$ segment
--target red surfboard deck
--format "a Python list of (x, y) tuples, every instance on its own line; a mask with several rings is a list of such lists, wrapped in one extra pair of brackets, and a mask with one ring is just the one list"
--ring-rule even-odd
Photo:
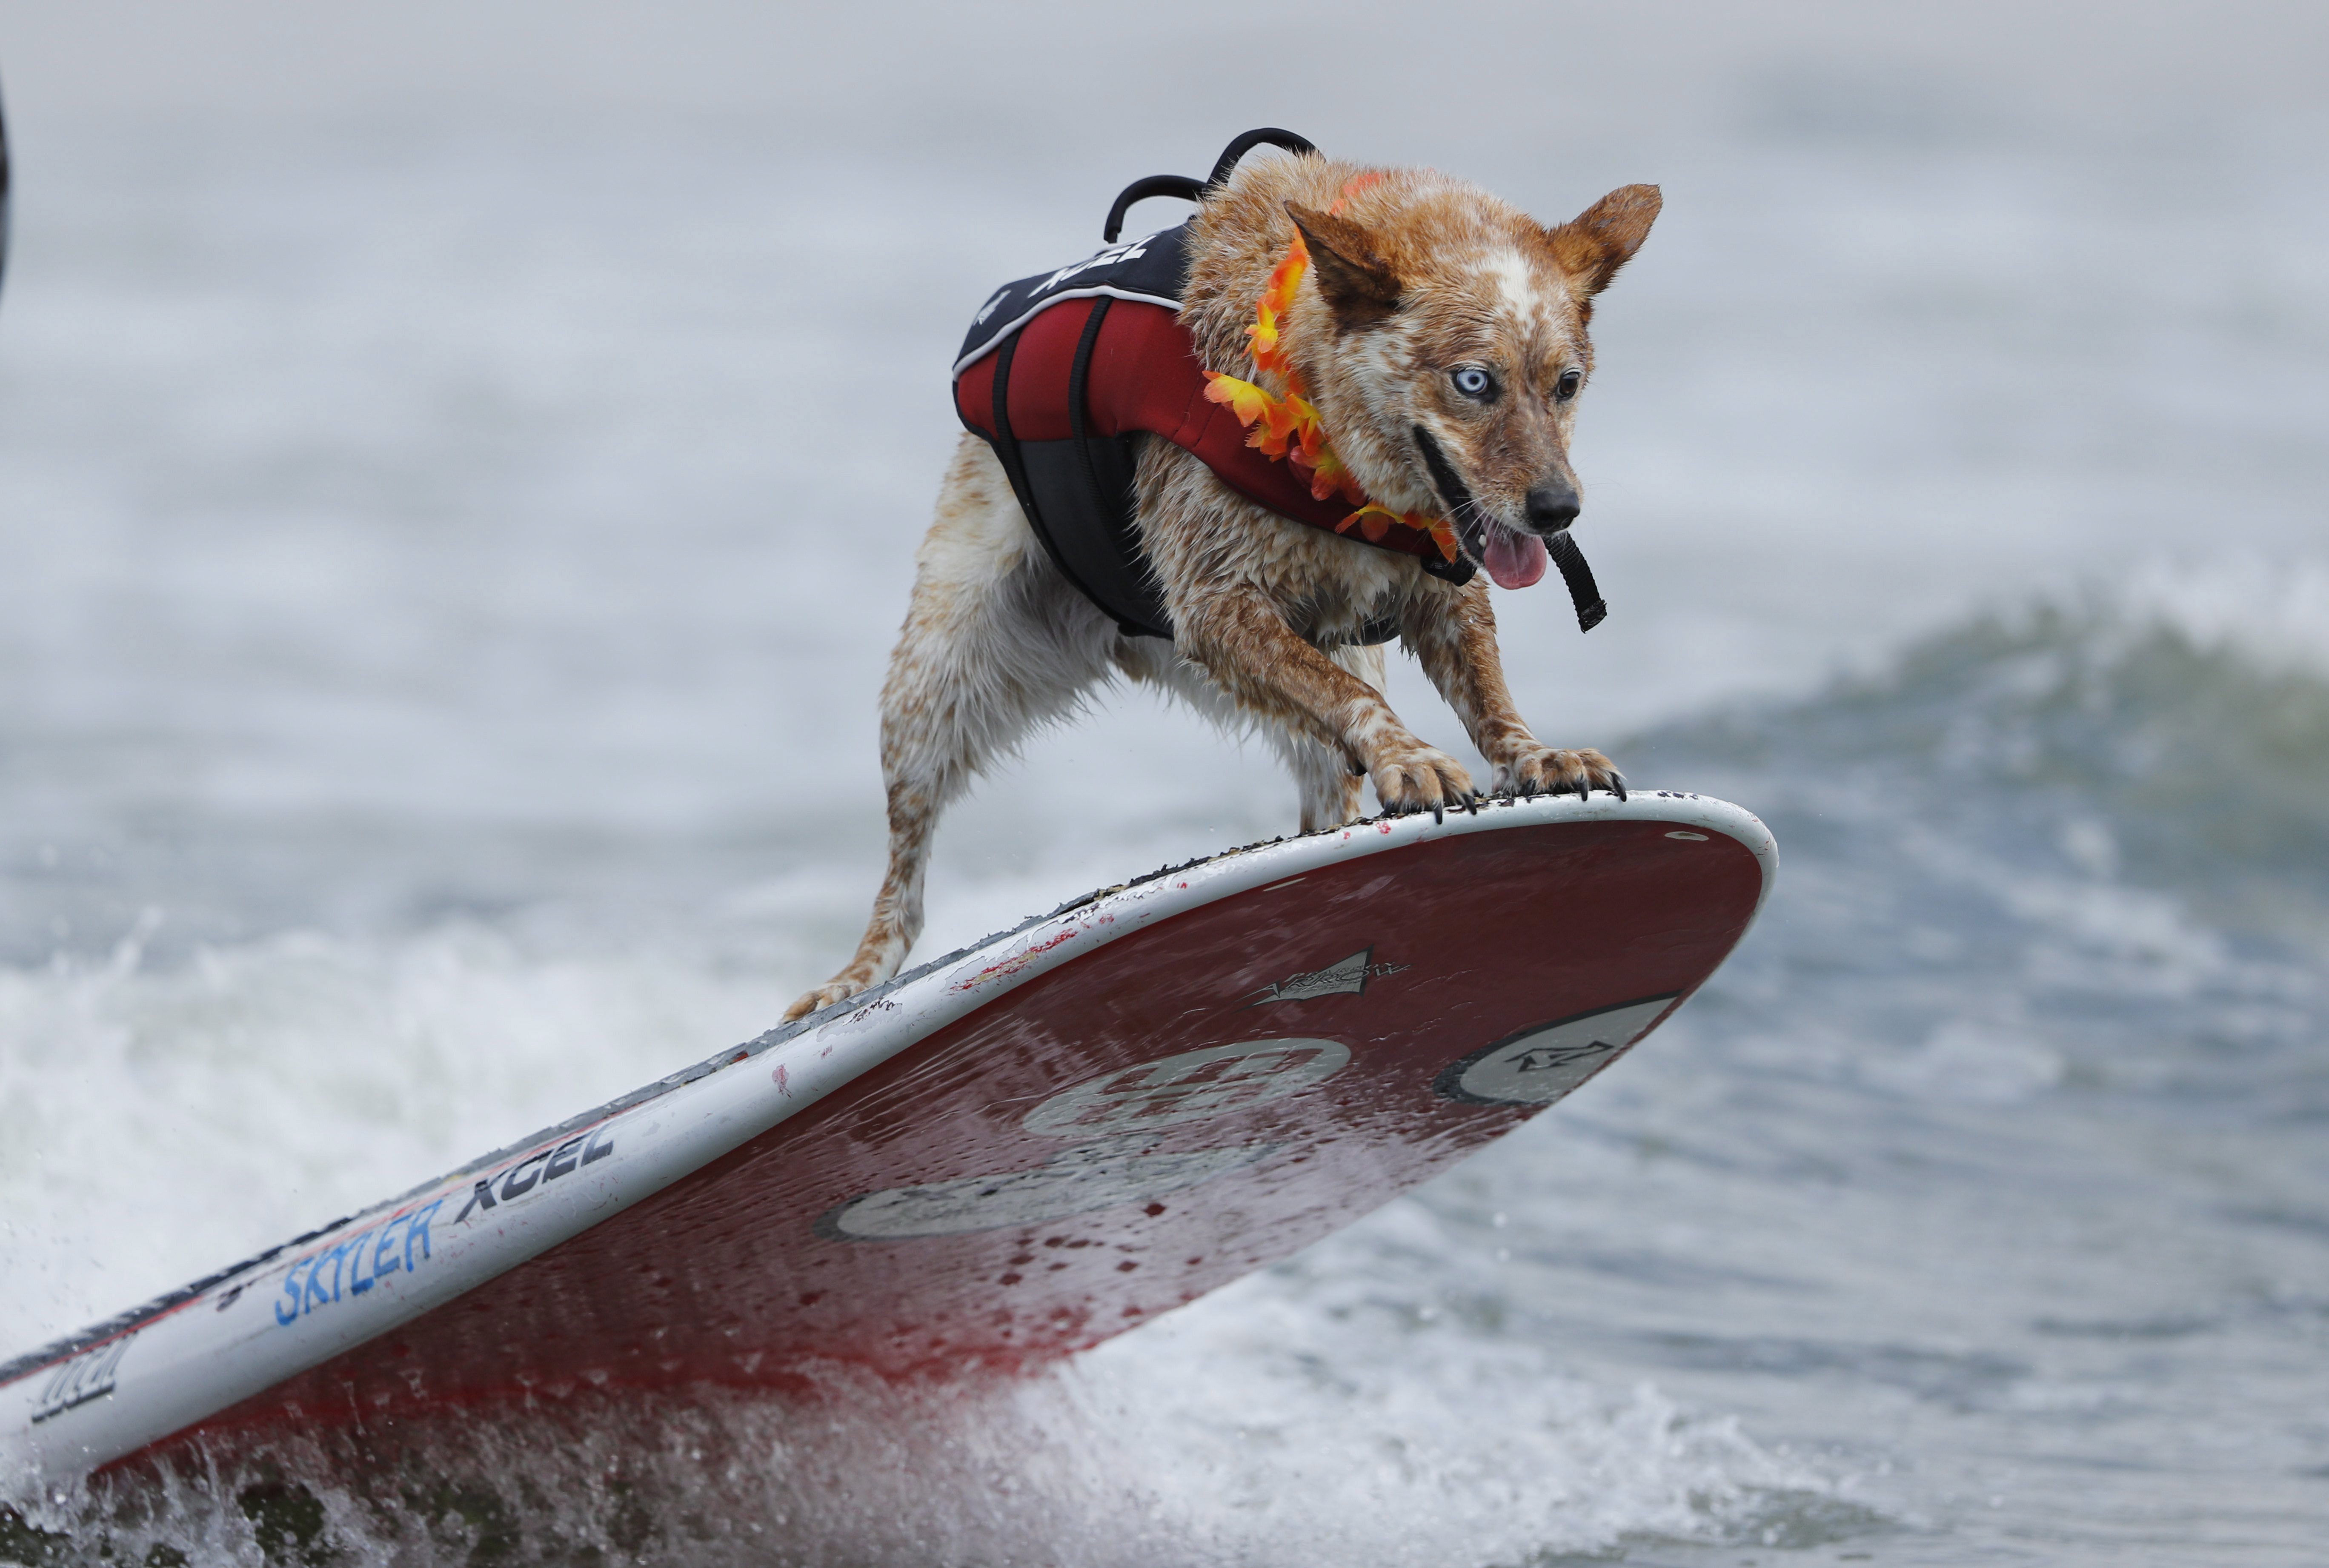
[[(102, 1462), (192, 1426), (206, 1432), (424, 1414), (486, 1401), (689, 1383), (791, 1387), (837, 1364), (897, 1379), (1034, 1366), (1099, 1342), (1302, 1248), (1500, 1137), (1598, 1072), (1678, 1007), (1736, 945), (1766, 893), (1776, 855), (1759, 822), (1721, 801), (1638, 792), (1630, 802), (1544, 800), (1488, 806), (1476, 816), (1376, 822), (1232, 853), (1080, 902), (635, 1095), (45, 1355), (0, 1369), (0, 1396), (32, 1390), (21, 1442), (48, 1469)], [(231, 1355), (151, 1349), (194, 1332), (233, 1338)], [(240, 1358), (235, 1374), (198, 1392), (202, 1367)]]

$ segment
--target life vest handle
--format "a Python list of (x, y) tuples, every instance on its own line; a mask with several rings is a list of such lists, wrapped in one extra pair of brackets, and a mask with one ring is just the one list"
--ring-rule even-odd
[(1257, 146), (1270, 145), (1298, 156), (1317, 154), (1316, 146), (1296, 133), (1275, 128), (1259, 128), (1240, 134), (1229, 144), (1217, 162), (1206, 184), (1216, 188), (1225, 185), (1232, 171), (1244, 155)]
[(1228, 145), (1216, 163), (1209, 179), (1202, 183), (1187, 176), (1161, 175), (1137, 179), (1121, 192), (1109, 210), (1103, 231), (1103, 242), (1113, 244), (1118, 240), (1128, 208), (1139, 201), (1155, 196), (1170, 196), (1198, 203), (1208, 191), (1223, 187), (1242, 156), (1257, 146), (1270, 145), (1298, 156), (1316, 154), (1315, 145), (1296, 133), (1275, 128), (1259, 128), (1241, 133)]
[(1109, 211), (1103, 231), (1104, 242), (1112, 244), (1117, 241), (1127, 210), (1137, 202), (1154, 196), (1171, 196), (1193, 202), (1198, 201), (1206, 188), (1202, 184), (1188, 176), (1170, 175), (1156, 175), (1136, 180), (1117, 197)]

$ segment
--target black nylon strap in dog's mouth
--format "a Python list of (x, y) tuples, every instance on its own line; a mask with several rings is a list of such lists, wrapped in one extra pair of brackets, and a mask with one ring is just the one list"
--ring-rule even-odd
[[(1460, 535), (1476, 536), (1481, 557), (1485, 555), (1485, 525), (1470, 519), (1485, 515), (1429, 432), (1418, 423), (1411, 430), (1431, 477)], [(1564, 529), (1545, 540), (1548, 551), (1567, 588), (1582, 632), (1589, 632), (1606, 618), (1608, 611), (1584, 556), (1568, 529)]]
[(1582, 553), (1569, 531), (1565, 529), (1547, 541), (1548, 551), (1570, 593), (1581, 632), (1589, 632), (1606, 618), (1608, 611)]

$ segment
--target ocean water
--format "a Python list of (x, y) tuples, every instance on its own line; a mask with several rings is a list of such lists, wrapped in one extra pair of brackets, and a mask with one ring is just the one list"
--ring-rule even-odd
[[(842, 1384), (803, 1406), (717, 1394), (450, 1431), (426, 1474), (311, 1447), (175, 1482), (11, 1497), (0, 1562), (1529, 1564), (2317, 1563), (2329, 1517), (2329, 271), (2317, 67), (2322, 29), (2296, 11), (2154, 8), (2107, 38), (2031, 7), (1887, 25), (1817, 7), (1676, 27), (1552, 7), (1482, 10), (1518, 47), (1397, 37), (1393, 12), (1319, 41), (1307, 72), (1229, 48), (1254, 27), (1242, 8), (1061, 33), (1030, 14), (775, 20), (707, 4), (650, 29), (614, 9), (509, 10), (489, 26), (424, 5), (375, 33), (252, 2), (204, 21), (0, 6), (19, 215), (0, 322), (0, 1353), (44, 1341), (759, 1032), (848, 951), (879, 869), (873, 698), (951, 427), (942, 366), (993, 283), (1089, 250), (1113, 190), (1268, 118), (1368, 156), (1439, 163), (1555, 217), (1630, 179), (1663, 180), (1669, 211), (1602, 307), (1580, 462), (1609, 622), (1580, 639), (1557, 590), (1498, 597), (1515, 689), (1547, 736), (1608, 745), (1634, 780), (1737, 799), (1779, 836), (1780, 891), (1730, 967), (1621, 1070), (1461, 1169), (1306, 1252), (1025, 1384), (902, 1394)], [(1292, 795), (1258, 748), (1120, 693), (993, 778), (941, 836), (927, 952), (1148, 866), (1287, 829)], [(1038, 76), (1094, 129), (1068, 137), (1012, 89)], [(1467, 109), (1390, 125), (1353, 86)], [(1442, 744), (1453, 723), (1405, 670), (1393, 699)]]

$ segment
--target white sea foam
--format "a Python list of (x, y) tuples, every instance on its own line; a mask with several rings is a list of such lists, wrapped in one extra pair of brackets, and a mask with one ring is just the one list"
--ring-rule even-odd
[(62, 957), (39, 968), (0, 968), (0, 1223), (9, 1261), (0, 1289), (0, 1343), (25, 1348), (433, 1176), (462, 1161), (766, 1029), (792, 993), (768, 975), (725, 973), (657, 952), (532, 954), (506, 933), (464, 923), (382, 942), (292, 933), (149, 968), (133, 939), (99, 964)]
[(2186, 547), (2167, 559), (2144, 562), (2132, 568), (2114, 596), (2135, 621), (2152, 620), (2174, 628), (2202, 646), (2231, 647), (2269, 668), (2296, 670), (2329, 677), (2329, 562), (2305, 556), (2273, 556), (2241, 547), (2202, 556)]

